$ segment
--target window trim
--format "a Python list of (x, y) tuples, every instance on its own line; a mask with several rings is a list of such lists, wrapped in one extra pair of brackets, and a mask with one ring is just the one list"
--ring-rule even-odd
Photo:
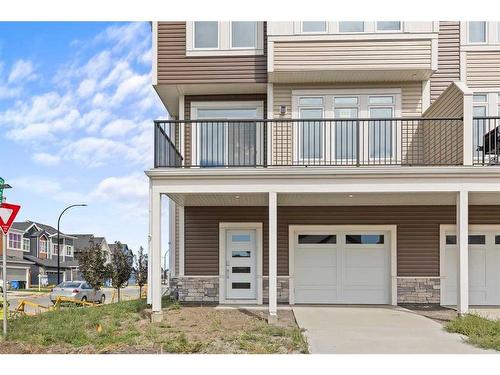
[(194, 21), (188, 21), (186, 24), (186, 56), (230, 56), (253, 55), (264, 55), (264, 22), (260, 21), (254, 21), (257, 23), (256, 32), (256, 47), (232, 47), (232, 21), (218, 21), (218, 48), (195, 48), (194, 42), (195, 30)]

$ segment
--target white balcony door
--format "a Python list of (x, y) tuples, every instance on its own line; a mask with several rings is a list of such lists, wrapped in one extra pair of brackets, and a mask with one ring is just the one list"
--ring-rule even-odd
[(201, 103), (192, 103), (192, 120), (208, 120), (197, 122), (192, 126), (193, 137), (192, 141), (193, 159), (193, 164), (204, 167), (227, 166), (244, 166), (260, 164), (262, 160), (260, 153), (262, 145), (263, 124), (258, 122), (243, 122), (230, 120), (258, 120), (263, 118), (262, 102), (219, 102)]

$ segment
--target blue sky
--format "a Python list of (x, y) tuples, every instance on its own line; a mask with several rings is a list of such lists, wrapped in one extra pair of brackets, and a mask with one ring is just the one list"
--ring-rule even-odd
[(151, 35), (149, 23), (16, 23), (0, 22), (0, 175), (14, 187), (5, 193), (9, 201), (23, 205), (17, 220), (29, 219), (56, 226), (59, 211), (71, 203), (88, 203), (90, 207), (74, 209), (65, 214), (60, 231), (71, 233), (92, 233), (105, 236), (110, 243), (119, 240), (127, 243), (136, 250), (140, 244), (147, 248), (148, 218), (148, 184), (144, 171), (152, 166), (153, 155), (152, 144), (153, 119), (166, 117), (166, 112), (151, 84)]

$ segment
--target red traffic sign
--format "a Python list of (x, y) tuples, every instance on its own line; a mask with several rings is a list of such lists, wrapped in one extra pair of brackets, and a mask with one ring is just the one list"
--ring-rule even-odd
[(5, 235), (7, 234), (19, 211), (22, 206), (6, 203), (2, 203), (0, 206), (0, 226)]

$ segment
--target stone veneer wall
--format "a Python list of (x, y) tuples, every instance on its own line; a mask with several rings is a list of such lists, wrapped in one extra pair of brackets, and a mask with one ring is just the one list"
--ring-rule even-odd
[(171, 279), (170, 286), (172, 293), (178, 293), (178, 300), (182, 302), (219, 302), (219, 277), (200, 277), (196, 278), (188, 277), (176, 277)]
[[(182, 302), (219, 302), (219, 277), (176, 277), (171, 279), (170, 286), (172, 293), (178, 293), (178, 299)], [(278, 277), (278, 303), (289, 303), (289, 285), (288, 278), (282, 278)], [(268, 280), (266, 277), (263, 281), (263, 297), (264, 303), (268, 303)]]
[[(278, 276), (277, 281), (277, 303), (289, 303), (289, 279)], [(264, 304), (268, 303), (269, 289), (269, 282), (268, 278), (263, 278), (263, 302)]]
[(398, 303), (419, 303), (440, 304), (440, 278), (404, 278), (397, 278), (397, 299)]

